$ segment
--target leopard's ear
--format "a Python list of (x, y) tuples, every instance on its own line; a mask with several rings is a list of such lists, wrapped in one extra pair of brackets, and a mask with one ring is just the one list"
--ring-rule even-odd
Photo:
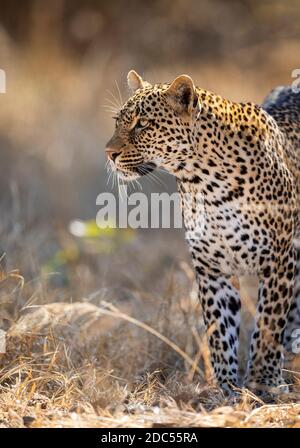
[(132, 70), (130, 70), (127, 76), (127, 80), (129, 88), (134, 92), (139, 89), (142, 89), (146, 87), (150, 86), (150, 84), (142, 79), (142, 78), (136, 71)]
[(183, 74), (175, 79), (167, 89), (165, 92), (165, 96), (168, 102), (177, 112), (191, 114), (197, 108), (199, 112), (199, 102), (194, 83), (190, 76)]

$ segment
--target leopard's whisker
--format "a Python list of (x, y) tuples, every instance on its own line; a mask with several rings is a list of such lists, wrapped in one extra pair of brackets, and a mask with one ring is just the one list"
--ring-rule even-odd
[(122, 105), (115, 95), (109, 90), (108, 89), (106, 90), (109, 95), (111, 95), (112, 98), (114, 102), (114, 104), (119, 110), (122, 106)]
[(117, 89), (119, 97), (120, 107), (123, 105), (123, 100), (122, 96), (117, 80), (115, 80), (115, 82)]
[(105, 104), (101, 106), (104, 107), (104, 108), (112, 110), (114, 113), (118, 113), (120, 109), (120, 107), (115, 105), (109, 98), (105, 98), (105, 100), (110, 104)]
[(106, 111), (113, 114), (113, 115), (117, 113), (118, 111), (111, 106), (102, 106)]
[(160, 179), (154, 172), (150, 172), (148, 173), (150, 181), (152, 179), (154, 183), (156, 182), (158, 184), (164, 187), (164, 188), (168, 188), (167, 187), (166, 183), (161, 180), (163, 179)]

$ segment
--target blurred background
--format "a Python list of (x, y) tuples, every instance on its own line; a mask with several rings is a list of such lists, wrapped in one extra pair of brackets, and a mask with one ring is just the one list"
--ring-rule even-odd
[[(168, 82), (183, 72), (192, 75), (195, 84), (233, 100), (261, 102), (274, 86), (292, 83), (291, 72), (300, 67), (300, 0), (126, 0), (50, 0), (0, 0), (0, 68), (6, 72), (6, 93), (0, 95), (0, 330), (6, 330), (7, 351), (0, 358), (0, 426), (44, 426), (74, 426), (83, 412), (87, 415), (84, 425), (99, 425), (99, 418), (104, 414), (103, 426), (108, 424), (108, 416), (121, 414), (123, 423), (153, 406), (170, 410), (175, 425), (186, 424), (179, 409), (209, 410), (227, 405), (222, 393), (210, 388), (211, 371), (205, 334), (190, 259), (182, 230), (177, 229), (99, 229), (95, 223), (97, 212), (96, 198), (102, 191), (119, 193), (109, 180), (105, 167), (104, 146), (113, 133), (114, 122), (110, 110), (112, 104), (125, 102), (129, 95), (126, 83), (127, 72), (133, 68), (151, 82)], [(175, 183), (171, 176), (158, 174), (158, 180), (143, 178), (141, 182), (144, 192), (175, 191)], [(245, 361), (249, 326), (242, 324), (241, 359)], [(246, 299), (245, 322), (250, 322), (255, 310), (254, 304)], [(280, 427), (289, 416), (285, 407), (278, 415)], [(240, 425), (241, 411), (239, 406), (234, 424)], [(243, 399), (245, 415), (252, 410)], [(222, 425), (230, 427), (232, 420), (224, 419)], [(158, 416), (156, 407), (152, 421), (157, 422)], [(251, 297), (257, 293), (254, 283)], [(270, 412), (270, 426), (275, 422)], [(82, 225), (73, 227), (77, 219)], [(196, 421), (191, 413), (193, 428)]]
[[(298, 0), (226, 0), (158, 0), (148, 1), (54, 0), (45, 3), (37, 0), (2, 0), (0, 11), (0, 68), (5, 70), (7, 79), (6, 93), (0, 95), (0, 183), (1, 191), (0, 254), (2, 274), (1, 305), (5, 312), (5, 319), (13, 318), (27, 304), (54, 301), (117, 299), (156, 300), (164, 295), (168, 276), (178, 275), (184, 291), (192, 289), (192, 277), (189, 259), (182, 232), (173, 230), (114, 231), (102, 233), (93, 225), (97, 211), (96, 198), (99, 193), (112, 190), (105, 168), (104, 146), (112, 133), (114, 123), (107, 109), (116, 101), (125, 101), (128, 96), (126, 77), (128, 70), (134, 68), (151, 82), (169, 81), (181, 73), (190, 73), (197, 85), (234, 100), (261, 102), (266, 94), (277, 84), (291, 84), (291, 70), (300, 67), (300, 5)], [(175, 185), (171, 178), (165, 176), (156, 184), (144, 178), (142, 182), (146, 191), (174, 191)], [(69, 232), (70, 222), (77, 219), (87, 222), (86, 233), (79, 238)]]

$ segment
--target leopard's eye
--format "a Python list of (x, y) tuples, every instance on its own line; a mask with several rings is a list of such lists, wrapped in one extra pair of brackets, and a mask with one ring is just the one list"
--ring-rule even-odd
[(137, 123), (137, 127), (143, 128), (147, 126), (149, 123), (149, 121), (145, 118), (140, 118)]

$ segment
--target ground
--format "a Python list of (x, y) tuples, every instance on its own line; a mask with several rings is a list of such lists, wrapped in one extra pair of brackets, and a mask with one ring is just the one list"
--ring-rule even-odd
[[(132, 263), (127, 272), (121, 271), (123, 285), (117, 288), (104, 286), (93, 293), (80, 298), (60, 297), (52, 285), (50, 290), (45, 278), (27, 283), (18, 271), (2, 272), (2, 326), (7, 328), (6, 353), (0, 356), (0, 427), (147, 427), (182, 426), (217, 427), (300, 427), (300, 388), (296, 385), (291, 393), (277, 398), (274, 403), (269, 404), (247, 391), (240, 391), (238, 398), (229, 398), (213, 385), (200, 307), (197, 301), (192, 271), (181, 235), (153, 238), (153, 234), (136, 234), (109, 253), (98, 255), (100, 266), (94, 266), (95, 254), (89, 253), (97, 241), (88, 239), (78, 242), (75, 237), (68, 236), (68, 246), (77, 244), (79, 252), (65, 267), (65, 281), (73, 281), (79, 288), (79, 276), (100, 273), (102, 264), (106, 265), (106, 283), (112, 286), (114, 273), (108, 268), (124, 264), (123, 257), (131, 255)], [(249, 322), (254, 305), (245, 297), (245, 324)], [(247, 332), (249, 325), (245, 325), (243, 335), (245, 349)], [(159, 270), (161, 281), (152, 286)], [(169, 243), (178, 238), (177, 248)], [(151, 237), (152, 243), (151, 251), (147, 250)], [(299, 364), (288, 369), (299, 370)], [(141, 250), (133, 257), (136, 247)], [(244, 358), (243, 351), (240, 357), (243, 364)], [(56, 276), (61, 280), (62, 272)]]

